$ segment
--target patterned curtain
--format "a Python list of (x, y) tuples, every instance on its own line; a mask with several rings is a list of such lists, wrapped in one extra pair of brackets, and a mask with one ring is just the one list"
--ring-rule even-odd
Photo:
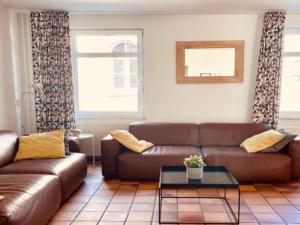
[(62, 11), (43, 11), (39, 12), (31, 12), (32, 51), (33, 63), (33, 78), (35, 83), (43, 83), (43, 93), (36, 93), (35, 99), (36, 113), (36, 119), (37, 131), (40, 132), (49, 131), (59, 129), (65, 129), (67, 130), (75, 127), (75, 122), (73, 96), (72, 76), (71, 65), (70, 47), (69, 24), (69, 17), (68, 12)]
[(284, 32), (285, 12), (267, 12), (264, 17), (262, 35), (260, 45), (256, 83), (255, 94), (252, 118), (254, 122), (259, 123), (270, 124), (274, 128), (276, 128), (278, 124), (279, 108), (280, 87), (281, 79), (282, 56)]

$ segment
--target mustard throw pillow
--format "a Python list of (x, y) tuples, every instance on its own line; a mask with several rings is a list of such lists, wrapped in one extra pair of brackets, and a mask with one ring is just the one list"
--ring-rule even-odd
[(59, 138), (63, 138), (62, 137), (64, 138), (64, 130), (57, 130), (53, 131), (40, 133), (36, 133), (29, 135), (32, 136), (51, 136)]
[(5, 197), (1, 195), (0, 196), (0, 202), (2, 199), (3, 201)]
[(64, 133), (63, 129), (58, 131), (44, 133), (34, 134), (27, 136), (21, 136), (19, 139), (19, 148), (15, 158), (15, 160), (31, 159), (42, 158), (58, 158), (65, 157), (64, 142)]
[[(31, 134), (37, 136), (42, 136), (49, 135), (54, 136), (60, 138), (61, 138), (62, 132), (62, 130), (58, 130), (54, 131), (41, 133)], [(71, 154), (70, 149), (68, 142), (69, 140), (68, 136), (64, 136), (64, 143), (65, 155), (69, 155)]]
[(266, 149), (270, 147), (280, 141), (285, 137), (285, 135), (275, 130), (269, 130), (253, 136), (243, 141), (240, 146), (241, 147), (245, 148), (247, 151), (247, 152), (252, 153), (258, 152)]
[(139, 140), (134, 136), (127, 131), (125, 130), (115, 130), (110, 132), (113, 138), (126, 147), (131, 150), (138, 153), (141, 153), (147, 149), (154, 146), (155, 145), (151, 143), (143, 140)]

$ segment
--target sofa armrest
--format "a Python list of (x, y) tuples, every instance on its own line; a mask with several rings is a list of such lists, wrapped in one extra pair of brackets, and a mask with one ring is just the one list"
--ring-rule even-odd
[(299, 179), (300, 177), (300, 136), (298, 136), (294, 141), (289, 144), (289, 154), (292, 158), (292, 178), (297, 179)]
[(102, 169), (102, 173), (105, 178), (108, 178), (117, 177), (117, 170), (118, 156), (119, 154), (122, 150), (122, 146), (120, 143), (113, 139), (111, 135), (108, 135), (102, 139), (101, 142), (101, 153)]
[(68, 141), (69, 149), (70, 152), (74, 152), (79, 153), (80, 151), (80, 144), (78, 140), (73, 139), (69, 139)]

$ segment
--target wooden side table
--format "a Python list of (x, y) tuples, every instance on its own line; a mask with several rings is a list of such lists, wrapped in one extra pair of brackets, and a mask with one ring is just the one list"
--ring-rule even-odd
[(86, 152), (86, 141), (90, 140), (92, 147), (92, 152), (93, 166), (95, 166), (95, 155), (94, 138), (94, 134), (86, 133), (81, 133), (77, 136), (71, 137), (72, 139), (77, 140), (80, 142), (80, 151), (86, 154), (87, 150)]

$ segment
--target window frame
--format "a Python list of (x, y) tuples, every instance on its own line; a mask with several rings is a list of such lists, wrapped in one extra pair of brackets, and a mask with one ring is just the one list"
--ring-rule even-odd
[[(71, 54), (74, 92), (74, 98), (75, 114), (76, 118), (81, 119), (129, 119), (144, 118), (144, 91), (143, 58), (143, 29), (100, 29), (70, 29)], [(121, 111), (117, 112), (111, 111), (79, 111), (79, 97), (78, 76), (78, 72), (77, 57), (108, 57), (110, 56), (119, 57), (124, 57), (133, 56), (137, 57), (137, 74), (138, 108), (138, 112), (131, 112)], [(76, 38), (77, 35), (130, 35), (133, 34), (137, 36), (137, 53), (77, 53), (76, 48), (77, 47)]]
[[(299, 120), (300, 118), (300, 111), (281, 111), (280, 109), (279, 114), (279, 119)], [(286, 57), (300, 57), (300, 50), (297, 52), (285, 52), (283, 48), (283, 58)], [(298, 29), (294, 29), (295, 28), (291, 29), (286, 29), (285, 31), (285, 35), (292, 34), (296, 34), (300, 35), (300, 28)], [(282, 75), (283, 77), (283, 73), (282, 71)], [(281, 102), (281, 99), (280, 100)]]

